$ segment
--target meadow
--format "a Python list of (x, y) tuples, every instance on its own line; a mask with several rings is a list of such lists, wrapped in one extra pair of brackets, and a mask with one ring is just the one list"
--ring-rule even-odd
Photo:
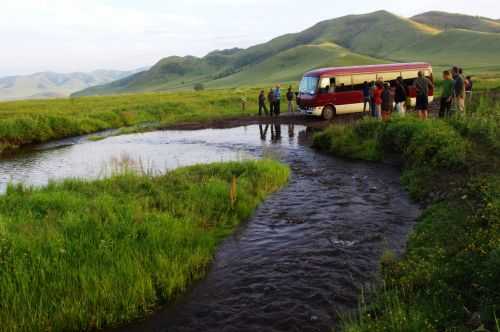
[[(249, 88), (202, 91), (189, 91), (170, 93), (149, 93), (112, 96), (72, 98), (66, 99), (17, 101), (0, 103), (0, 153), (6, 149), (12, 149), (28, 144), (39, 143), (62, 138), (92, 133), (108, 129), (135, 126), (146, 124), (152, 125), (156, 128), (182, 122), (200, 122), (231, 117), (251, 115), (256, 113), (258, 90)], [(242, 110), (242, 98), (246, 98), (246, 109)]]
[(160, 304), (168, 303), (188, 289), (193, 281), (203, 277), (219, 242), (232, 232), (239, 223), (249, 218), (256, 207), (267, 196), (287, 183), (289, 175), (289, 168), (275, 161), (263, 160), (234, 163), (202, 165), (179, 169), (156, 177), (124, 170), (113, 177), (96, 181), (68, 180), (41, 188), (10, 186), (6, 194), (0, 197), (0, 331), (81, 331), (116, 325), (148, 314)]
[(367, 120), (348, 126), (333, 126), (315, 137), (314, 143), (317, 148), (343, 157), (377, 161), (399, 158), (403, 169), (402, 182), (412, 196), (426, 207), (408, 241), (406, 253), (400, 258), (390, 251), (385, 252), (381, 259), (382, 284), (365, 299), (361, 301), (359, 314), (344, 318), (343, 332), (379, 331), (408, 332), (437, 331), (468, 331), (485, 328), (491, 331), (500, 331), (500, 218), (500, 178), (498, 171), (500, 164), (500, 106), (483, 96), (476, 104), (469, 107), (467, 116), (457, 115), (447, 120), (434, 119), (422, 121), (412, 116), (393, 118), (386, 122)]

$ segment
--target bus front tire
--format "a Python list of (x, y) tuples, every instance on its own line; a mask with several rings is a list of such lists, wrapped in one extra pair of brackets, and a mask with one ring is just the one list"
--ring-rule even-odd
[(334, 118), (335, 114), (335, 111), (333, 107), (329, 106), (328, 106), (324, 108), (322, 114), (322, 118), (325, 120), (330, 121)]

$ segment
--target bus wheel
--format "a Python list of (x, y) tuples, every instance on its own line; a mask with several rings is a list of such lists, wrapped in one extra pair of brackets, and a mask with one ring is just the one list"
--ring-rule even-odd
[(335, 115), (335, 111), (333, 107), (329, 106), (326, 106), (323, 110), (322, 115), (323, 119), (328, 121), (332, 120)]

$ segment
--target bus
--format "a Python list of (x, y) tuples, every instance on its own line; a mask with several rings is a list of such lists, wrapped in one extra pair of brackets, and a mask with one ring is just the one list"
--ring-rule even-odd
[[(416, 92), (413, 86), (414, 81), (418, 76), (418, 72), (422, 71), (426, 77), (433, 81), (432, 66), (427, 63), (397, 63), (395, 64), (389, 64), (343, 67), (322, 68), (305, 73), (300, 83), (299, 92), (297, 102), (299, 111), (307, 115), (321, 116), (326, 120), (331, 120), (335, 115), (348, 113), (363, 112), (364, 98), (362, 89), (365, 82), (379, 81), (380, 80), (389, 83), (393, 86), (395, 81), (398, 77), (402, 77), (406, 86), (408, 87), (412, 105), (415, 105), (416, 97)], [(429, 93), (429, 101), (433, 100), (434, 91), (430, 88)]]

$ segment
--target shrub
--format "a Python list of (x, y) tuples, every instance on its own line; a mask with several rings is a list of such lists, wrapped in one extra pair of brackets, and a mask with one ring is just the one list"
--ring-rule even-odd
[(201, 91), (205, 89), (204, 85), (201, 83), (196, 83), (194, 86), (194, 90), (197, 91)]

